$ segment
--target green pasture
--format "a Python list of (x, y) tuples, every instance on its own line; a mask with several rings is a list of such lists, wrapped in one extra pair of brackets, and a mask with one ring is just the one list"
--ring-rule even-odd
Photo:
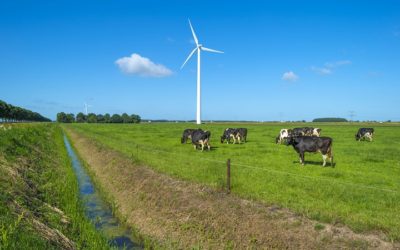
[[(78, 124), (66, 125), (82, 135), (89, 137), (108, 147), (121, 152), (135, 161), (153, 168), (160, 172), (183, 179), (209, 185), (222, 190), (226, 182), (226, 161), (229, 157), (232, 162), (232, 192), (243, 197), (281, 206), (320, 221), (347, 225), (357, 232), (384, 232), (390, 240), (400, 241), (400, 124), (349, 124), (345, 123), (329, 124), (292, 124), (275, 123), (267, 124), (204, 124), (199, 126), (189, 123), (150, 123), (148, 124)], [(310, 126), (322, 128), (322, 136), (333, 137), (333, 149), (335, 168), (322, 166), (322, 158), (320, 154), (306, 154), (305, 158), (306, 164), (303, 168), (299, 163), (298, 155), (291, 146), (275, 145), (275, 138), (281, 128), (292, 128), (302, 126)], [(182, 145), (180, 139), (183, 129), (197, 127), (211, 131), (211, 151), (196, 151), (189, 143)], [(220, 137), (226, 127), (248, 127), (248, 142), (244, 144), (220, 144)], [(374, 142), (356, 142), (354, 136), (359, 127), (375, 127)]]

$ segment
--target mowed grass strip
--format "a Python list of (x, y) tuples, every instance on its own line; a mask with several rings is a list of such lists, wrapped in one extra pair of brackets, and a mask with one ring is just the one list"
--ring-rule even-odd
[[(400, 216), (398, 212), (400, 208), (400, 126), (396, 124), (389, 125), (371, 124), (204, 124), (199, 127), (205, 130), (210, 130), (212, 150), (208, 152), (195, 151), (190, 144), (182, 145), (180, 139), (182, 132), (185, 128), (198, 128), (195, 124), (173, 123), (157, 123), (152, 124), (129, 125), (99, 124), (78, 124), (68, 125), (83, 136), (88, 136), (103, 144), (147, 165), (161, 172), (183, 179), (206, 184), (220, 189), (225, 185), (226, 167), (225, 162), (229, 157), (232, 161), (232, 191), (240, 196), (280, 205), (312, 218), (323, 222), (345, 224), (357, 232), (384, 232), (390, 240), (400, 241)], [(322, 136), (329, 136), (333, 138), (333, 151), (336, 168), (322, 167), (322, 158), (320, 154), (305, 154), (306, 165), (301, 167), (297, 154), (292, 147), (275, 144), (275, 138), (281, 128), (292, 128), (302, 126), (322, 127)], [(248, 127), (248, 142), (240, 145), (220, 144), (220, 137), (226, 127)], [(374, 142), (356, 142), (354, 136), (359, 127), (375, 127)]]

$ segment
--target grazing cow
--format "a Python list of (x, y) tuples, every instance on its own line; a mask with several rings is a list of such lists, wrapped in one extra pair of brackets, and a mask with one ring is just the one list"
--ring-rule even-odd
[(302, 136), (296, 137), (288, 137), (287, 145), (292, 145), (293, 147), (299, 155), (301, 164), (304, 165), (304, 153), (307, 152), (314, 152), (312, 153), (321, 152), (323, 159), (323, 166), (327, 165), (326, 164), (326, 159), (329, 158), (332, 168), (333, 166), (332, 141), (332, 138), (328, 137)]
[(226, 141), (228, 145), (232, 138), (233, 140), (233, 144), (235, 144), (238, 139), (239, 145), (243, 139), (244, 142), (246, 142), (247, 138), (247, 128), (226, 128), (221, 138), (221, 143), (223, 143), (226, 139)]
[(319, 137), (322, 130), (323, 129), (317, 128), (313, 128), (313, 132), (312, 135), (315, 136)]
[(224, 131), (222, 136), (221, 137), (221, 143), (224, 143), (225, 139), (228, 145), (232, 137), (234, 139), (234, 143), (236, 139), (235, 138), (235, 130), (237, 129), (231, 128), (226, 128)]
[(355, 136), (356, 140), (359, 141), (364, 138), (368, 138), (370, 142), (371, 141), (373, 140), (373, 136), (374, 130), (373, 128), (360, 128)]
[(182, 136), (181, 141), (182, 145), (183, 143), (187, 143), (187, 140), (192, 138), (192, 135), (194, 131), (198, 130), (200, 129), (185, 129)]
[(211, 147), (209, 143), (211, 134), (210, 131), (203, 131), (199, 129), (199, 130), (194, 131), (191, 136), (192, 142), (193, 147), (194, 145), (194, 149), (197, 149), (197, 146), (201, 146), (201, 150), (203, 151), (205, 146), (207, 146), (208, 150), (210, 150), (210, 146)]
[(287, 138), (292, 135), (292, 129), (281, 129), (279, 134), (276, 138), (276, 144), (280, 144)]
[(242, 139), (245, 143), (247, 140), (247, 132), (248, 132), (247, 128), (238, 128), (236, 131), (236, 137), (238, 140), (240, 145), (241, 141)]
[(295, 136), (306, 136), (306, 128), (296, 128), (292, 129), (292, 135)]

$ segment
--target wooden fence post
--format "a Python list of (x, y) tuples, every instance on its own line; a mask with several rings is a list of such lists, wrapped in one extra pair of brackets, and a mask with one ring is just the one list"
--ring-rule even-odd
[(229, 158), (227, 161), (227, 192), (229, 195), (231, 191), (230, 176), (231, 178), (230, 168), (231, 162)]

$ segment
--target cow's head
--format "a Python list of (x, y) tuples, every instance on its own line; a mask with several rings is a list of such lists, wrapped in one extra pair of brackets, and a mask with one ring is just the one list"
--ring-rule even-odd
[(355, 138), (357, 141), (361, 139), (361, 137), (360, 133), (356, 133), (358, 134), (355, 134)]
[(291, 136), (288, 136), (290, 137), (287, 137), (285, 141), (287, 143), (285, 143), (287, 146), (292, 145), (294, 145), (295, 141), (295, 137)]

